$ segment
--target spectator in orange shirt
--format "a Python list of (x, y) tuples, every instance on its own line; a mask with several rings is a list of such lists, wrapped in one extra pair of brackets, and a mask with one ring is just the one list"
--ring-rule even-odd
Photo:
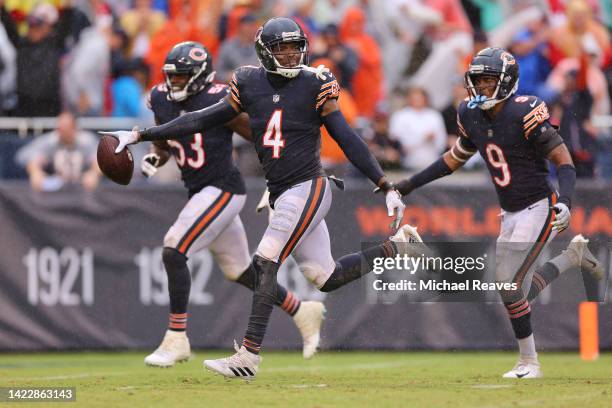
[(352, 85), (353, 94), (359, 115), (368, 118), (372, 118), (374, 114), (377, 103), (383, 99), (383, 86), (384, 79), (383, 75), (380, 50), (379, 46), (375, 40), (365, 32), (365, 14), (360, 8), (352, 7), (347, 10), (340, 27), (340, 35), (341, 41), (353, 48), (357, 53), (359, 60), (359, 66), (353, 78)]
[(167, 52), (176, 44), (185, 41), (193, 40), (203, 43), (214, 56), (219, 44), (216, 29), (216, 25), (202, 27), (199, 23), (202, 18), (196, 18), (199, 4), (198, 1), (182, 0), (170, 0), (170, 14), (171, 18), (166, 22), (151, 40), (150, 48), (144, 60), (149, 64), (151, 73), (150, 84), (153, 85), (164, 81), (162, 69)]

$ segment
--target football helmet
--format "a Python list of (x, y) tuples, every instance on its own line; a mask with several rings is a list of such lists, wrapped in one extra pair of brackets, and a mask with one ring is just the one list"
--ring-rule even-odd
[[(205, 86), (213, 81), (215, 73), (213, 70), (212, 57), (206, 47), (200, 43), (192, 41), (187, 41), (175, 45), (167, 55), (162, 69), (168, 89), (168, 99), (174, 101), (182, 101), (203, 89)], [(189, 78), (183, 86), (172, 85), (170, 78), (173, 75), (185, 75)]]
[[(518, 88), (519, 76), (519, 67), (517, 62), (513, 55), (504, 49), (493, 47), (488, 47), (478, 52), (472, 59), (464, 77), (465, 88), (467, 89), (470, 100), (469, 106), (474, 107), (478, 106), (480, 109), (487, 110), (514, 94)], [(476, 85), (476, 78), (480, 76), (496, 77), (497, 81), (495, 89), (491, 97), (487, 97), (481, 94), (480, 90)]]
[[(282, 17), (277, 17), (269, 20), (261, 27), (258, 30), (255, 37), (255, 46), (257, 55), (260, 62), (266, 71), (275, 74), (290, 78), (296, 77), (303, 68), (308, 65), (308, 41), (301, 27), (293, 19)], [(285, 66), (279, 61), (279, 57), (295, 53), (281, 50), (281, 44), (286, 44), (288, 43), (297, 43), (297, 51), (299, 54), (299, 59), (296, 64), (289, 66)]]

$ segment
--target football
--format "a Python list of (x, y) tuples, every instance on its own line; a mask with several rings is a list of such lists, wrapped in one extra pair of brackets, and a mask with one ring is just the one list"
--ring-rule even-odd
[(128, 185), (132, 178), (134, 167), (133, 157), (130, 151), (127, 147), (119, 153), (114, 152), (119, 143), (118, 139), (112, 136), (105, 135), (100, 138), (97, 150), (97, 162), (103, 174), (116, 183), (123, 185)]

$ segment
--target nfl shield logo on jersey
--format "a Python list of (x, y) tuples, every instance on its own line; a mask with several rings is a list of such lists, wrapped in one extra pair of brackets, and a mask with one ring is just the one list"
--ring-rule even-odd
[(280, 99), (280, 96), (278, 94), (274, 94), (276, 95), (273, 95), (273, 101), (274, 103), (278, 103)]

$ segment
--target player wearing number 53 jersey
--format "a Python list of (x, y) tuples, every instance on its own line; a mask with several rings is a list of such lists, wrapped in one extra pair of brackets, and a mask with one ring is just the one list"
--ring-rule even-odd
[(399, 245), (398, 242), (419, 241), (418, 236), (410, 226), (403, 226), (390, 240), (361, 252), (347, 255), (335, 261), (331, 255), (329, 234), (324, 218), (331, 205), (331, 190), (320, 164), (320, 126), (324, 125), (354, 165), (384, 191), (389, 215), (397, 214), (396, 229), (404, 208), (396, 189), (387, 179), (365, 144), (348, 125), (338, 107), (338, 83), (322, 65), (316, 69), (307, 67), (308, 42), (300, 26), (289, 18), (272, 18), (260, 28), (255, 39), (255, 47), (262, 66), (239, 68), (230, 83), (230, 94), (222, 101), (206, 109), (187, 114), (164, 125), (140, 131), (110, 133), (119, 138), (118, 152), (127, 144), (148, 140), (162, 140), (191, 133), (197, 129), (207, 129), (236, 118), (242, 112), (248, 113), (257, 153), (265, 171), (274, 213), (252, 260), (257, 279), (248, 326), (241, 347), (229, 358), (205, 361), (205, 366), (216, 373), (229, 377), (254, 378), (260, 361), (259, 353), (278, 287), (276, 274), (281, 263), (291, 254), (295, 257), (303, 273), (322, 291), (332, 291), (362, 276), (362, 262), (372, 266), (374, 258), (421, 252), (417, 245)]
[[(514, 368), (505, 374), (505, 378), (536, 378), (542, 376), (536, 352), (530, 321), (531, 312), (529, 302), (560, 274), (574, 266), (581, 266), (600, 279), (603, 275), (602, 267), (585, 245), (588, 241), (578, 234), (562, 254), (550, 260), (534, 272), (532, 266), (546, 243), (569, 225), (571, 202), (575, 179), (575, 170), (569, 153), (557, 131), (549, 122), (549, 114), (545, 103), (536, 97), (515, 95), (519, 78), (519, 67), (513, 56), (502, 48), (487, 48), (480, 51), (473, 59), (465, 76), (465, 85), (470, 97), (458, 107), (458, 120), (459, 137), (455, 146), (436, 162), (410, 179), (399, 183), (397, 188), (404, 195), (429, 182), (449, 174), (460, 167), (478, 151), (486, 162), (502, 208), (500, 235), (497, 240), (496, 257), (497, 263), (496, 274), (499, 281), (515, 283), (518, 290), (501, 292), (520, 350), (520, 358)], [(547, 159), (557, 167), (559, 186), (558, 197), (548, 180)]]
[[(150, 153), (142, 159), (142, 172), (149, 177), (173, 155), (180, 169), (182, 179), (189, 192), (189, 200), (164, 238), (163, 261), (167, 272), (170, 301), (170, 322), (164, 340), (157, 350), (144, 359), (148, 365), (169, 366), (190, 356), (190, 348), (186, 334), (190, 279), (187, 261), (189, 255), (205, 248), (210, 249), (225, 276), (253, 290), (257, 278), (250, 264), (250, 256), (245, 231), (239, 216), (245, 202), (245, 186), (241, 175), (232, 160), (232, 135), (235, 131), (250, 140), (250, 130), (244, 114), (230, 122), (164, 141), (157, 141), (152, 144)], [(184, 42), (176, 45), (168, 54), (163, 69), (166, 82), (151, 89), (149, 104), (157, 123), (166, 123), (184, 114), (213, 105), (227, 95), (228, 85), (212, 84), (213, 74), (212, 59), (204, 46), (195, 42)], [(304, 357), (309, 358), (316, 352), (319, 340), (319, 332), (324, 310), (321, 302), (303, 302), (279, 285), (273, 302), (294, 318), (304, 340)]]

